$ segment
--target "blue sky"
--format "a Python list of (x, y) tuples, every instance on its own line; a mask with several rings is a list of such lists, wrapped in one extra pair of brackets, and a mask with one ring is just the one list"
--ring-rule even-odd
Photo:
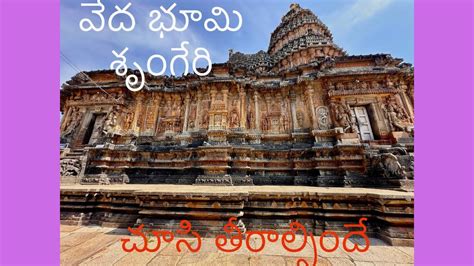
[[(95, 0), (61, 0), (61, 51), (76, 68), (82, 71), (101, 69), (108, 69), (110, 64), (115, 58), (112, 54), (112, 50), (120, 51), (126, 47), (130, 48), (127, 54), (128, 62), (136, 61), (145, 69), (148, 57), (157, 53), (166, 57), (169, 63), (173, 54), (169, 49), (180, 46), (181, 41), (190, 41), (190, 47), (205, 47), (210, 53), (213, 64), (227, 61), (229, 49), (246, 53), (254, 53), (260, 50), (267, 50), (271, 33), (280, 22), (281, 18), (289, 9), (290, 3), (297, 2), (304, 8), (309, 8), (327, 25), (333, 34), (335, 43), (352, 55), (380, 53), (388, 53), (395, 57), (402, 58), (409, 63), (414, 63), (414, 5), (413, 0), (260, 0), (178, 0), (174, 1), (152, 0), (103, 0), (105, 7), (105, 19), (115, 10), (114, 5), (124, 6), (131, 1), (132, 5), (129, 10), (137, 20), (135, 30), (131, 32), (112, 32), (107, 27), (101, 32), (82, 32), (79, 27), (80, 20), (84, 18), (96, 18), (90, 12), (89, 8), (81, 7), (80, 3), (95, 2)], [(177, 3), (175, 10), (192, 9), (202, 10), (204, 19), (210, 17), (210, 10), (215, 6), (221, 6), (230, 13), (232, 9), (239, 11), (243, 17), (243, 26), (239, 32), (206, 32), (201, 23), (192, 23), (186, 32), (167, 32), (161, 40), (158, 33), (148, 30), (149, 14), (151, 10), (159, 10), (160, 6), (168, 7), (173, 3)], [(61, 84), (77, 73), (75, 68), (71, 67), (62, 56), (61, 61)]]

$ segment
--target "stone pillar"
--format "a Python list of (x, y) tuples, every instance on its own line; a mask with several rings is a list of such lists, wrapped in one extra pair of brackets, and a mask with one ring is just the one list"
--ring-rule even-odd
[(188, 93), (185, 97), (185, 109), (184, 118), (183, 129), (183, 133), (186, 133), (188, 130), (188, 119), (190, 103), (190, 96)]
[(160, 110), (161, 102), (162, 98), (161, 95), (157, 95), (156, 98), (156, 109), (154, 115), (154, 124), (155, 126), (153, 130), (155, 132), (155, 136), (156, 134), (159, 126), (160, 114)]
[[(146, 103), (145, 110), (143, 114), (144, 119), (143, 122), (142, 129), (141, 131), (147, 135), (152, 134), (153, 130), (153, 126), (155, 121), (155, 111), (153, 107), (156, 102), (155, 96), (153, 95), (147, 99)], [(151, 118), (150, 115), (150, 111), (151, 113)]]
[(258, 91), (256, 90), (254, 91), (254, 95), (255, 113), (255, 129), (258, 131), (260, 131), (260, 116), (258, 100)]
[(315, 111), (313, 98), (314, 92), (314, 91), (308, 84), (308, 88), (306, 92), (306, 97), (308, 97), (308, 101), (310, 110), (310, 112), (312, 119), (312, 125), (313, 129), (317, 129), (317, 119)]
[(196, 117), (195, 128), (200, 129), (201, 119), (201, 114), (202, 98), (202, 94), (201, 90), (198, 90), (197, 95), (197, 100), (196, 113)]
[[(222, 91), (223, 95), (223, 99), (225, 106), (225, 110), (228, 110), (229, 105), (228, 102), (228, 89), (223, 89)], [(228, 128), (227, 113), (226, 111), (226, 115), (223, 115), (221, 119), (221, 128), (225, 128), (226, 129)]]
[(296, 95), (294, 91), (291, 91), (290, 94), (290, 98), (291, 112), (292, 118), (293, 132), (300, 128), (299, 127), (297, 119), (296, 108)]
[(211, 101), (210, 106), (211, 104), (210, 111), (208, 121), (208, 128), (210, 129), (214, 129), (215, 125), (215, 121), (214, 116), (212, 112), (215, 104), (215, 100), (217, 92), (215, 87), (213, 86), (210, 91)]
[(142, 106), (144, 97), (144, 95), (140, 93), (140, 94), (137, 95), (136, 100), (135, 110), (134, 114), (134, 118), (132, 126), (133, 131), (137, 134), (139, 133), (140, 129), (138, 126), (138, 119), (140, 116), (140, 111), (142, 110)]
[(247, 115), (246, 113), (246, 109), (245, 104), (246, 106), (245, 99), (246, 97), (245, 90), (239, 86), (240, 105), (240, 128), (245, 129), (246, 127), (246, 119)]

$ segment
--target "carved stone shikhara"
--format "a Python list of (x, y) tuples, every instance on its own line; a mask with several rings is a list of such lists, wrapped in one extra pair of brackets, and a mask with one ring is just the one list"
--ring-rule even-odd
[[(230, 50), (227, 63), (213, 64), (211, 73), (206, 78), (191, 74), (183, 77), (152, 76), (146, 75), (146, 88), (139, 92), (132, 92), (127, 89), (123, 78), (116, 75), (113, 70), (102, 70), (80, 73), (63, 85), (61, 92), (61, 141), (68, 148), (61, 153), (61, 176), (78, 176), (79, 182), (86, 184), (146, 183), (233, 185), (293, 185), (378, 187), (402, 189), (412, 188), (413, 176), (413, 153), (414, 122), (413, 103), (414, 78), (412, 66), (386, 54), (350, 56), (334, 43), (330, 31), (310, 10), (293, 5), (272, 34), (268, 50), (249, 55)], [(390, 152), (394, 145), (403, 151), (404, 155)]]

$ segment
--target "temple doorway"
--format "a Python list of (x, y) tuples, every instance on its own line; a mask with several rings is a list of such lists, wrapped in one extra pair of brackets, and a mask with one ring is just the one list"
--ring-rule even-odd
[(96, 122), (97, 116), (98, 115), (94, 114), (93, 113), (92, 118), (91, 118), (84, 136), (82, 145), (87, 145), (89, 142), (91, 138), (94, 128)]
[(370, 119), (369, 115), (365, 106), (357, 106), (351, 108), (352, 113), (356, 120), (358, 128), (358, 133), (361, 140), (366, 141), (374, 140), (374, 137), (370, 121)]
[(92, 114), (92, 116), (90, 120), (89, 121), (86, 131), (84, 135), (83, 141), (82, 143), (83, 145), (94, 144), (96, 140), (100, 135), (100, 134), (102, 130), (101, 124), (102, 125), (105, 114), (101, 113), (97, 114)]

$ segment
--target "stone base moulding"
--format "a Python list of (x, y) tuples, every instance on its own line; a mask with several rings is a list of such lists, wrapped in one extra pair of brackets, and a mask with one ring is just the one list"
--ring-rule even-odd
[(133, 227), (142, 224), (154, 230), (177, 230), (181, 219), (187, 219), (192, 223), (193, 229), (203, 236), (210, 237), (223, 233), (223, 227), (230, 217), (237, 217), (240, 224), (248, 230), (274, 229), (282, 233), (288, 230), (289, 222), (297, 220), (316, 235), (328, 230), (334, 231), (342, 236), (348, 232), (343, 224), (356, 223), (362, 216), (367, 218), (367, 235), (381, 239), (392, 245), (412, 246), (414, 242), (414, 193), (379, 189), (355, 188), (338, 188), (258, 186), (220, 187), (192, 185), (188, 186), (178, 185), (139, 185), (89, 186), (77, 185), (61, 187), (61, 223), (69, 225), (96, 225), (122, 228)]

